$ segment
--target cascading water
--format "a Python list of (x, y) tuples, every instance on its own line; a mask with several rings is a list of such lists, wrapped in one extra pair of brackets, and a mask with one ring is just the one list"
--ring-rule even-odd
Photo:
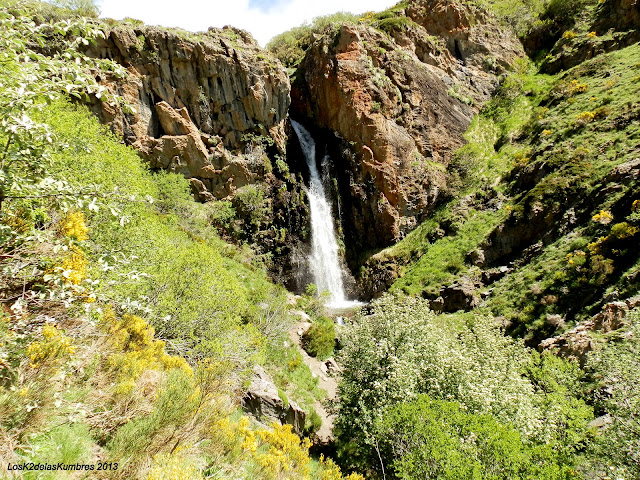
[(312, 229), (311, 235), (312, 245), (312, 252), (309, 260), (312, 273), (319, 293), (328, 291), (330, 295), (327, 306), (334, 308), (346, 308), (360, 304), (360, 302), (347, 300), (344, 290), (342, 271), (340, 266), (338, 245), (335, 234), (331, 209), (326, 197), (320, 175), (315, 160), (315, 143), (310, 133), (300, 124), (291, 120), (292, 125), (296, 133), (303, 151), (310, 173), (310, 182), (307, 193), (309, 198)]

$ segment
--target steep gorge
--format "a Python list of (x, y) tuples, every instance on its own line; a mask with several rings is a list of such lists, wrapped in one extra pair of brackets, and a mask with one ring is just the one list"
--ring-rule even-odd
[[(474, 115), (497, 87), (499, 77), (523, 52), (516, 38), (485, 12), (450, 0), (434, 2), (416, 1), (392, 12), (399, 25), (383, 31), (364, 24), (344, 24), (320, 37), (309, 49), (293, 77), (293, 88), (280, 62), (259, 47), (248, 33), (228, 27), (197, 34), (133, 25), (117, 25), (107, 32), (106, 39), (87, 49), (88, 55), (115, 60), (127, 68), (128, 78), (98, 78), (101, 83), (133, 105), (133, 111), (95, 101), (93, 107), (97, 115), (154, 167), (177, 172), (189, 178), (195, 197), (201, 201), (228, 201), (235, 207), (237, 219), (221, 226), (232, 240), (252, 243), (268, 258), (267, 263), (275, 279), (299, 291), (309, 279), (303, 263), (309, 248), (308, 205), (301, 188), (307, 171), (298, 144), (290, 135), (289, 112), (314, 131), (334, 159), (331, 170), (335, 204), (341, 211), (339, 228), (350, 268), (356, 272), (369, 251), (392, 245), (421, 223), (449, 193), (446, 170), (454, 151), (464, 143), (462, 136)], [(259, 191), (253, 205), (244, 205), (242, 192), (252, 188)]]
[(448, 188), (446, 170), (454, 152), (464, 143), (462, 136), (471, 120), (498, 85), (498, 78), (523, 52), (518, 40), (483, 11), (452, 1), (417, 1), (393, 12), (393, 18), (401, 22), (383, 31), (364, 25), (342, 25), (335, 34), (325, 36), (308, 50), (297, 71), (292, 88), (292, 114), (335, 134), (340, 143), (341, 157), (334, 170), (345, 212), (343, 222), (347, 251), (353, 267), (357, 267), (363, 251), (384, 247), (396, 242), (421, 223), (446, 196)]

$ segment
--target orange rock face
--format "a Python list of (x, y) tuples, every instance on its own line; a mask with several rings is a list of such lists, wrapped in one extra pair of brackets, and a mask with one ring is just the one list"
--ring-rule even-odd
[(425, 1), (413, 1), (403, 14), (407, 19), (404, 27), (387, 33), (362, 25), (343, 25), (334, 36), (321, 39), (308, 50), (292, 88), (292, 117), (335, 133), (349, 153), (335, 160), (334, 175), (340, 184), (341, 200), (348, 208), (344, 222), (345, 240), (357, 249), (382, 247), (397, 241), (429, 215), (447, 187), (446, 168), (454, 152), (463, 142), (462, 135), (482, 103), (488, 99), (498, 83), (498, 75), (523, 52), (518, 40), (484, 14), (451, 0)]

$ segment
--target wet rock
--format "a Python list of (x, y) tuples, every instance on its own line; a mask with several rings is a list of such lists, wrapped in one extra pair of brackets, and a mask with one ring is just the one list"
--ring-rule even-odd
[(254, 367), (254, 376), (248, 389), (243, 398), (242, 402), (244, 410), (262, 422), (266, 422), (274, 420), (278, 421), (282, 424), (290, 424), (296, 434), (300, 435), (304, 428), (306, 413), (293, 401), (288, 399), (288, 405), (285, 404), (278, 394), (278, 390), (270, 376), (259, 366)]

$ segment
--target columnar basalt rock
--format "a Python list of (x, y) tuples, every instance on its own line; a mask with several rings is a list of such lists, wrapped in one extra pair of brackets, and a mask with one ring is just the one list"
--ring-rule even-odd
[(94, 56), (113, 59), (127, 68), (127, 79), (108, 77), (98, 79), (110, 90), (121, 95), (134, 111), (96, 101), (93, 106), (98, 116), (129, 144), (138, 149), (154, 168), (168, 169), (198, 180), (207, 193), (201, 199), (226, 197), (258, 176), (260, 165), (238, 165), (231, 152), (244, 152), (248, 136), (270, 137), (279, 151), (284, 152), (286, 143), (285, 124), (290, 101), (288, 76), (281, 64), (262, 50), (248, 33), (228, 27), (197, 34), (147, 27), (134, 28), (124, 25), (108, 31), (105, 39), (89, 47), (88, 53)]

